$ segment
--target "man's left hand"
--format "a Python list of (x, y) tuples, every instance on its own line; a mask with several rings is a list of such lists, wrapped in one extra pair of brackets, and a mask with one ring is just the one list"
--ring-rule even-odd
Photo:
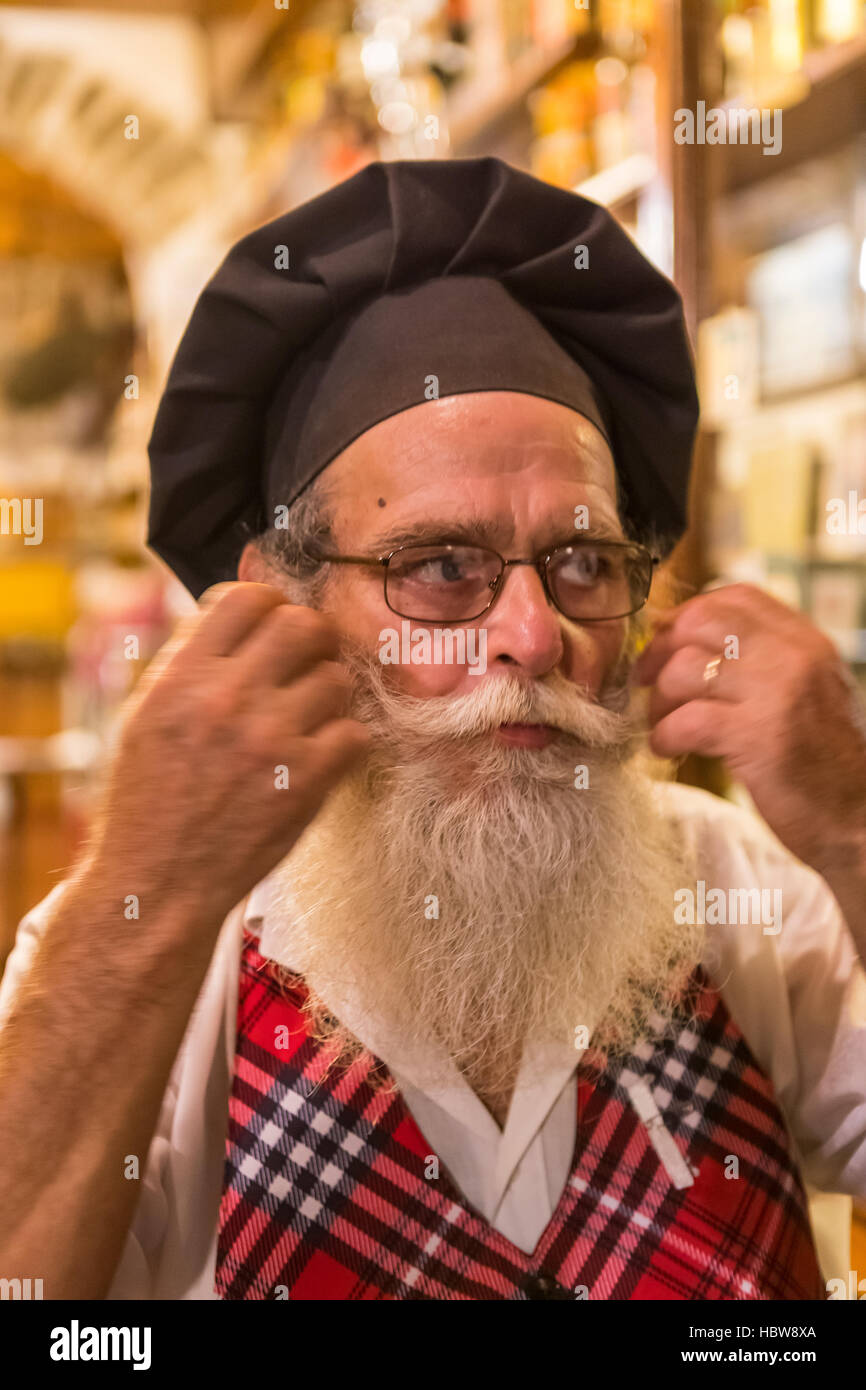
[(653, 638), (635, 665), (635, 677), (641, 684), (653, 686), (649, 700), (650, 748), (661, 758), (693, 753), (722, 758), (733, 776), (743, 783), (762, 816), (789, 851), (827, 877), (853, 867), (852, 856), (859, 857), (861, 870), (866, 870), (866, 719), (856, 684), (833, 643), (802, 615), (751, 585), (735, 584), (700, 594), (662, 615)]

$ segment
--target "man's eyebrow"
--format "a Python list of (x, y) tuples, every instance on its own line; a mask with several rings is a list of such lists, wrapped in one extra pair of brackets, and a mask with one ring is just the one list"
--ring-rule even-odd
[(477, 544), (495, 547), (497, 540), (502, 540), (502, 527), (495, 522), (481, 518), (456, 522), (452, 518), (445, 520), (430, 519), (388, 530), (373, 538), (369, 543), (370, 549), (382, 551), (409, 544), (442, 542), (460, 544)]
[[(444, 520), (429, 519), (381, 532), (368, 543), (371, 552), (383, 553), (404, 545), (445, 543), (456, 544), (476, 544), (496, 549), (507, 543), (500, 524), (483, 518), (456, 522), (452, 519)], [(574, 541), (586, 540), (622, 542), (625, 538), (611, 522), (601, 521), (585, 528), (565, 530), (554, 534), (542, 549), (566, 545)], [(508, 539), (513, 535), (513, 528), (510, 528)]]

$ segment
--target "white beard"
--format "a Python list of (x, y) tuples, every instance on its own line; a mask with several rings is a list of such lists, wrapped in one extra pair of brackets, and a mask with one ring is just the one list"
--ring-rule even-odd
[[(370, 725), (374, 736), (369, 756), (338, 787), (275, 874), (276, 887), (268, 927), (276, 958), (296, 965), (317, 982), (308, 1006), (318, 1036), (329, 1040), (345, 1063), (365, 1049), (329, 1012), (328, 1002), (351, 992), (382, 1028), (429, 1057), (428, 1084), (445, 1078), (435, 1056), (441, 1047), (486, 1099), (507, 1101), (525, 1042), (574, 1045), (576, 1028), (587, 1027), (594, 1046), (625, 1052), (673, 1015), (683, 985), (701, 957), (702, 931), (674, 923), (674, 892), (694, 878), (680, 835), (656, 806), (652, 779), (638, 767), (638, 738), (621, 673), (597, 703), (559, 674), (529, 684), (511, 676), (488, 677), (471, 695), (421, 700), (389, 689), (378, 661), (351, 648), (346, 657), (355, 677), (354, 715)], [(487, 732), (503, 722), (549, 722), (563, 731), (542, 750), (506, 747)], [(588, 768), (589, 786), (575, 788), (575, 767)]]

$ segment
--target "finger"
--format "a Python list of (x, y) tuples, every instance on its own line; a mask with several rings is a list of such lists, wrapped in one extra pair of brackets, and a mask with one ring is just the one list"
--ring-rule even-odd
[(659, 721), (652, 730), (649, 737), (650, 748), (658, 756), (668, 758), (690, 753), (695, 753), (710, 757), (726, 757), (731, 745), (731, 720), (737, 717), (732, 707), (712, 700), (698, 699), (679, 706)]
[(319, 787), (323, 792), (328, 790), (355, 764), (361, 759), (370, 746), (372, 738), (369, 728), (350, 717), (331, 721), (321, 727), (311, 739), (311, 743), (314, 748)]
[(672, 658), (681, 645), (672, 625), (655, 633), (634, 664), (633, 673), (635, 681), (641, 685), (653, 685), (657, 680), (661, 671)]
[(287, 686), (281, 686), (277, 692), (273, 707), (273, 716), (279, 731), (293, 735), (309, 735), (329, 721), (345, 716), (350, 708), (352, 693), (352, 681), (346, 669), (337, 662), (323, 661)]
[[(689, 600), (671, 613), (664, 625), (660, 626), (634, 666), (635, 679), (642, 685), (654, 684), (662, 668), (675, 651), (686, 645), (701, 646), (713, 656), (724, 653), (733, 638), (737, 638), (737, 649), (745, 637), (761, 631), (762, 615), (743, 598), (730, 600), (721, 589)], [(745, 586), (730, 586), (735, 590)]]
[(246, 582), (218, 584), (205, 593), (199, 601), (202, 613), (184, 648), (182, 659), (186, 662), (197, 661), (204, 657), (231, 655), (248, 634), (255, 629), (265, 616), (278, 607), (288, 605), (285, 597), (275, 586)]
[(241, 680), (246, 687), (279, 686), (295, 680), (303, 673), (323, 661), (331, 661), (338, 655), (339, 635), (333, 620), (310, 608), (284, 603), (271, 609), (235, 649), (233, 655), (238, 665)]
[(188, 640), (193, 629), (199, 621), (197, 613), (180, 619), (177, 623), (171, 637), (155, 652), (142, 672), (126, 702), (126, 708), (131, 712), (142, 702), (151, 689), (178, 655)]
[(200, 610), (207, 610), (214, 606), (225, 594), (232, 592), (238, 587), (238, 581), (225, 581), (212, 585), (199, 596), (197, 603)]
[(651, 722), (655, 723), (679, 705), (695, 699), (734, 700), (740, 698), (742, 693), (738, 673), (739, 663), (721, 661), (715, 669), (717, 674), (713, 676), (708, 675), (708, 649), (689, 644), (675, 651), (659, 672), (650, 694), (649, 715)]

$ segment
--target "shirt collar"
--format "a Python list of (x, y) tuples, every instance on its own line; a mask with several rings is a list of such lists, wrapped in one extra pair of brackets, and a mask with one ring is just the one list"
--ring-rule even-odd
[[(353, 992), (347, 990), (339, 997), (331, 995), (323, 1001), (373, 1055), (385, 1063), (399, 1085), (408, 1090), (413, 1087), (446, 1110), (456, 1120), (495, 1147), (497, 1163), (496, 1188), (502, 1193), (527, 1145), (585, 1051), (568, 1044), (538, 1048), (530, 1043), (523, 1057), (505, 1130), (501, 1132), (491, 1116), (454, 1064), (445, 1063), (446, 1079), (432, 1086), (427, 1078), (432, 1047), (414, 1048), (406, 1041), (386, 1037), (380, 1020), (363, 1011)], [(300, 957), (293, 959), (284, 942), (277, 943), (272, 926), (269, 930), (268, 913), (276, 878), (276, 870), (252, 888), (243, 909), (243, 925), (258, 935), (261, 954), (296, 972), (304, 974)], [(528, 1082), (526, 1072), (542, 1053), (548, 1070), (541, 1081)], [(317, 989), (313, 974), (308, 976), (311, 987)]]
[(265, 917), (269, 905), (271, 893), (275, 878), (275, 874), (271, 874), (256, 884), (247, 897), (243, 913), (243, 926), (251, 930), (258, 926), (263, 931)]

